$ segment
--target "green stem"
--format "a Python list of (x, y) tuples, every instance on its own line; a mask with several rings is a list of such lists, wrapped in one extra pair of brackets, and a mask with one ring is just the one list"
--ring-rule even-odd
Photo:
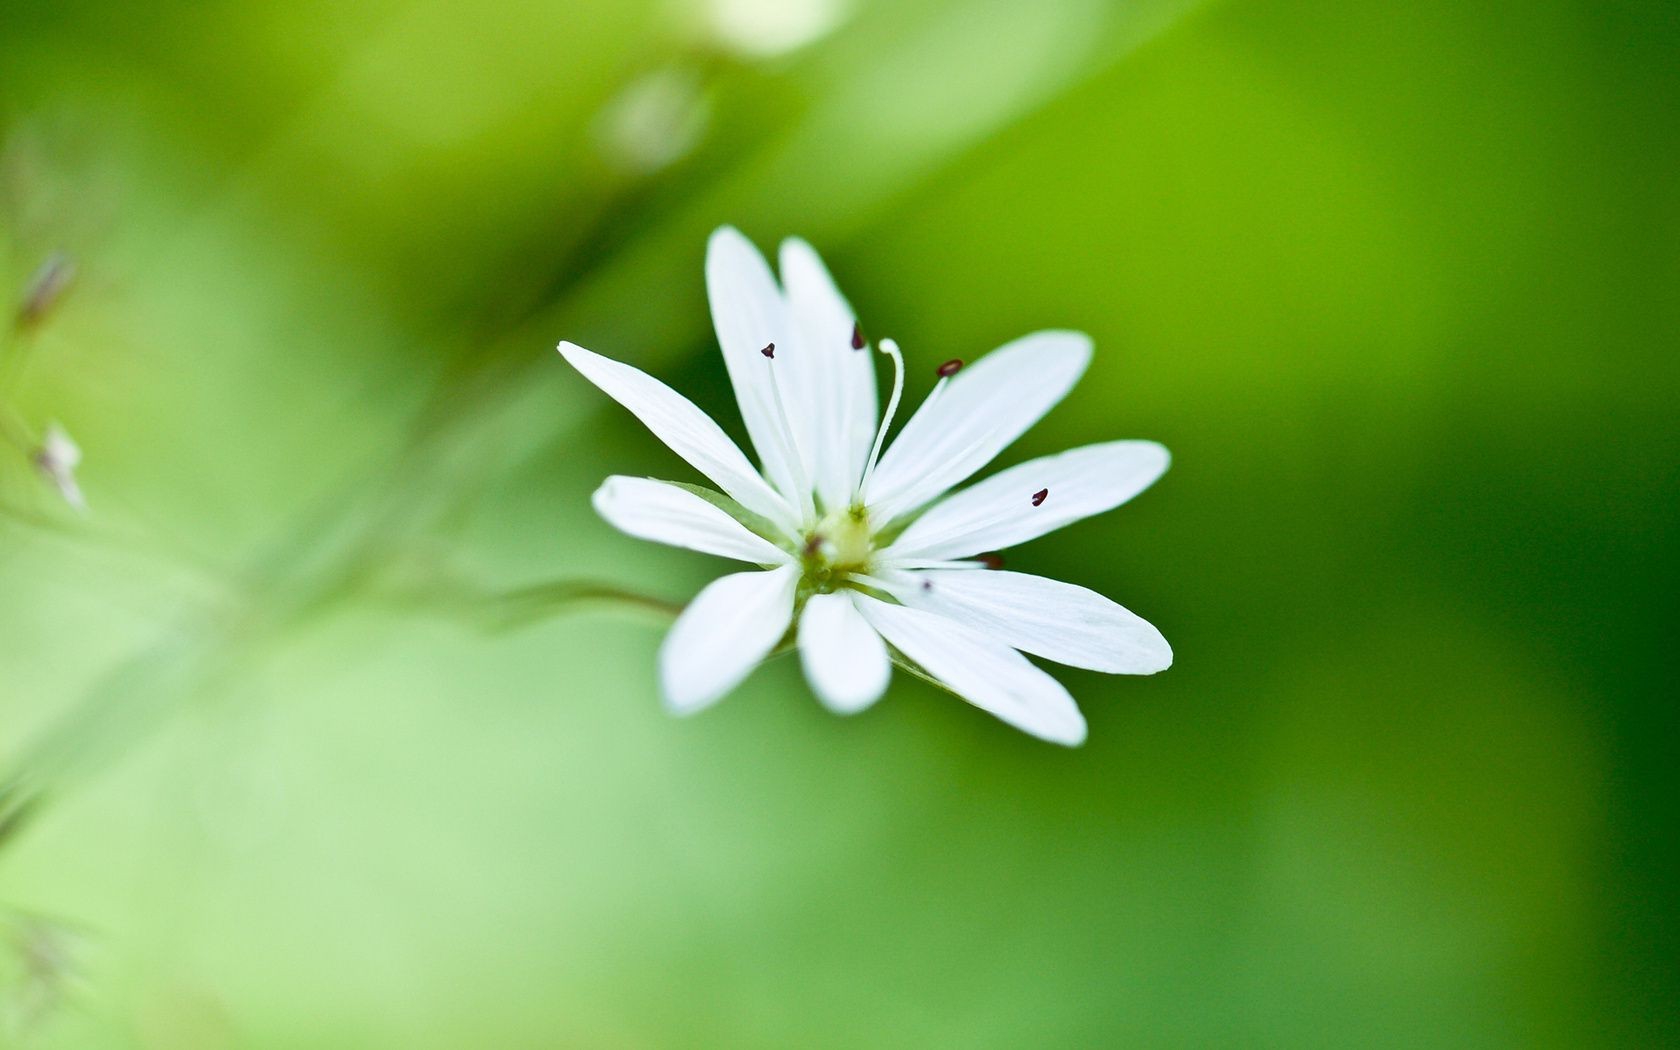
[(683, 608), (682, 604), (600, 583), (561, 580), (517, 589), (486, 596), (477, 603), (477, 611), (490, 631), (505, 631), (519, 629), (550, 618), (567, 615), (592, 608), (618, 608), (668, 621), (673, 621)]

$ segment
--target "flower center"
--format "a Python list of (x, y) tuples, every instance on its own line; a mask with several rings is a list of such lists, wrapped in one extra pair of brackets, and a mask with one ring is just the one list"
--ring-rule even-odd
[(852, 573), (868, 573), (874, 549), (873, 534), (866, 509), (860, 505), (828, 513), (805, 534), (800, 556), (805, 585), (817, 593), (830, 593), (843, 585)]

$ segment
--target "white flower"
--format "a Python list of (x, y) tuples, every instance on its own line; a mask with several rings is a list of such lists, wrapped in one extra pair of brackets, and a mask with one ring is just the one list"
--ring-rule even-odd
[(1058, 403), (1086, 369), (1092, 348), (1086, 335), (1064, 331), (1041, 331), (1005, 345), (968, 366), (946, 361), (935, 389), (883, 452), (884, 439), (903, 391), (903, 357), (890, 339), (879, 344), (895, 365), (892, 393), (879, 426), (875, 371), (854, 315), (811, 246), (795, 238), (780, 246), (780, 285), (757, 250), (736, 229), (724, 227), (710, 238), (705, 272), (715, 329), (761, 472), (703, 411), (649, 374), (563, 341), (558, 348), (568, 361), (723, 491), (627, 476), (610, 476), (594, 494), (594, 506), (608, 522), (630, 535), (750, 563), (759, 568), (723, 576), (704, 588), (678, 619), (660, 650), (660, 676), (667, 705), (678, 714), (702, 710), (736, 687), (793, 630), (806, 676), (819, 699), (835, 713), (857, 713), (879, 698), (889, 683), (891, 650), (963, 699), (1036, 736), (1072, 746), (1086, 737), (1085, 719), (1064, 687), (1021, 654), (1115, 674), (1150, 674), (1170, 666), (1172, 650), (1154, 627), (1108, 599), (1080, 586), (998, 569), (989, 554), (1122, 504), (1152, 483), (1169, 465), (1167, 450), (1149, 441), (1111, 441), (1025, 462), (947, 497)]
[(34, 463), (43, 476), (55, 486), (66, 503), (78, 512), (86, 513), (87, 507), (84, 495), (75, 477), (75, 471), (82, 459), (81, 450), (62, 427), (55, 423), (48, 426), (41, 443), (34, 455)]
[(700, 141), (711, 118), (711, 106), (698, 72), (673, 65), (653, 71), (635, 80), (607, 104), (596, 121), (595, 132), (601, 149), (609, 160), (636, 173), (653, 174), (687, 155)]
[(771, 58), (794, 51), (828, 34), (843, 20), (850, 5), (844, 0), (704, 0), (700, 14), (711, 36), (727, 49), (748, 58)]

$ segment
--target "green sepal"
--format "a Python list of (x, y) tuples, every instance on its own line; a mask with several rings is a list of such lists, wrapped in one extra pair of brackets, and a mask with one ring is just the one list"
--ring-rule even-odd
[(655, 478), (650, 479), (682, 489), (708, 502), (739, 522), (750, 531), (781, 549), (791, 551), (787, 537), (768, 519), (747, 509), (737, 501), (722, 493), (704, 486)]

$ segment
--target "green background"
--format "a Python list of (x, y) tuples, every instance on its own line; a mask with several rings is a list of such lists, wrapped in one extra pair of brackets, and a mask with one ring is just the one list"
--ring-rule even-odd
[[(0, 345), (0, 403), (35, 430), (58, 419), (83, 446), (87, 518), (66, 511), (16, 446), (0, 446), (0, 805), (15, 820), (0, 840), (0, 1044), (47, 1047), (890, 1046), (1650, 1047), (1679, 1044), (1675, 719), (1680, 358), (1680, 21), (1671, 3), (898, 2), (860, 5), (825, 39), (768, 59), (721, 48), (682, 7), (597, 1), (2, 2), (0, 18), (0, 287), (17, 302), (53, 250), (78, 267), (69, 293)], [(1163, 628), (1178, 662), (1153, 679), (1061, 672), (1092, 724), (1082, 750), (1044, 746), (905, 676), (864, 716), (827, 716), (786, 658), (692, 721), (665, 717), (653, 687), (659, 622), (602, 608), (494, 630), (474, 596), (580, 576), (685, 600), (722, 564), (613, 534), (586, 501), (607, 472), (693, 476), (552, 352), (561, 337), (652, 370), (739, 429), (704, 309), (704, 236), (728, 221), (766, 247), (793, 233), (816, 243), (873, 334), (902, 342), (918, 398), (937, 363), (1051, 325), (1089, 330), (1098, 352), (1085, 382), (1003, 462), (1116, 436), (1159, 439), (1175, 467), (1134, 504), (1012, 552), (1010, 565), (1095, 586)]]

